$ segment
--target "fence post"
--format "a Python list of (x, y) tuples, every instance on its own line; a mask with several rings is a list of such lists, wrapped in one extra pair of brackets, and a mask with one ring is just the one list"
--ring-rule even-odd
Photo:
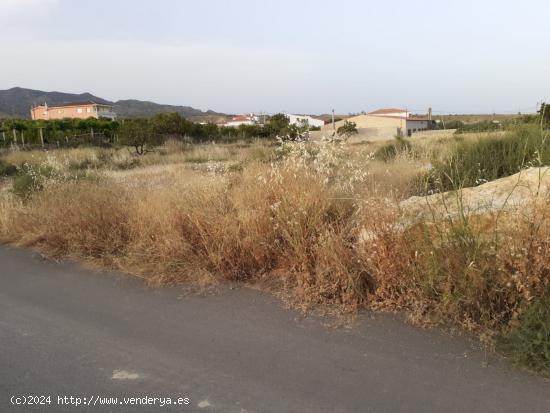
[(44, 143), (43, 132), (43, 128), (39, 128), (40, 137), (41, 143), (42, 148), (44, 148)]
[(25, 131), (21, 131), (21, 136), (22, 146), (25, 147), (24, 132)]
[(67, 145), (69, 142), (69, 140), (67, 135), (66, 134), (65, 138)]
[(16, 129), (14, 129), (16, 128), (12, 129), (14, 141), (15, 144), (17, 144), (17, 138)]
[(92, 127), (91, 129), (91, 136), (92, 142), (94, 139), (94, 131)]
[(6, 138), (5, 131), (2, 131), (2, 135), (4, 143), (6, 142)]

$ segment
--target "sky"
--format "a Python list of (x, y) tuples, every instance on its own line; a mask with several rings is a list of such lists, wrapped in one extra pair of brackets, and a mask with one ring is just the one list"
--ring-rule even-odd
[(435, 113), (500, 113), (535, 112), (538, 102), (550, 99), (550, 0), (393, 0), (389, 1), (353, 0), (202, 1), (198, 0), (0, 0), (0, 90), (17, 86), (35, 89), (76, 93), (89, 92), (109, 100), (132, 98), (170, 104), (186, 105), (228, 113), (268, 112), (321, 113), (355, 113), (385, 107), (398, 107), (421, 113), (432, 107)]

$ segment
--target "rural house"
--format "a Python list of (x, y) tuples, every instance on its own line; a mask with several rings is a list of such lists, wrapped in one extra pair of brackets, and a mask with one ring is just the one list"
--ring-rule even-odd
[(307, 127), (305, 126), (314, 127), (320, 127), (324, 126), (325, 122), (323, 120), (315, 118), (310, 116), (304, 115), (299, 115), (288, 114), (284, 115), (289, 119), (289, 124), (294, 125), (300, 127)]
[(69, 103), (57, 106), (48, 106), (47, 103), (31, 108), (31, 118), (34, 120), (50, 120), (70, 118), (76, 119), (101, 118), (106, 118), (115, 119), (116, 117), (111, 105), (101, 104), (90, 101), (80, 102)]
[(230, 127), (237, 127), (241, 125), (254, 125), (258, 124), (259, 120), (258, 116), (251, 114), (249, 115), (239, 115), (234, 117), (230, 120), (226, 122), (223, 126)]

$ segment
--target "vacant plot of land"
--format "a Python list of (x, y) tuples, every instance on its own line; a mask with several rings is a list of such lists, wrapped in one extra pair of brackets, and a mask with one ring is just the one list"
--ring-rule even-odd
[[(230, 281), (246, 283), (271, 291), (296, 307), (352, 314), (360, 308), (405, 310), (416, 323), (460, 326), (478, 332), (488, 344), (502, 343), (502, 350), (516, 355), (519, 362), (542, 371), (550, 371), (550, 337), (529, 338), (550, 319), (544, 310), (549, 299), (550, 242), (545, 196), (523, 214), (502, 214), (495, 208), (473, 218), (458, 203), (455, 215), (426, 214), (412, 225), (406, 224), (403, 201), (412, 196), (430, 194), (446, 187), (449, 168), (460, 165), (471, 175), (478, 168), (481, 177), (502, 177), (546, 162), (546, 140), (540, 130), (533, 128), (496, 135), (424, 136), (405, 141), (346, 143), (323, 142), (274, 144), (264, 141), (217, 145), (190, 145), (171, 142), (139, 157), (124, 149), (83, 149), (68, 151), (10, 153), (2, 157), (4, 163), (17, 165), (19, 173), (6, 179), (1, 193), (0, 236), (4, 241), (34, 247), (52, 255), (78, 258), (106, 268), (122, 270), (146, 277), (153, 283), (192, 282), (201, 285)], [(523, 157), (508, 156), (516, 142), (530, 142)], [(461, 164), (453, 159), (461, 153)]]

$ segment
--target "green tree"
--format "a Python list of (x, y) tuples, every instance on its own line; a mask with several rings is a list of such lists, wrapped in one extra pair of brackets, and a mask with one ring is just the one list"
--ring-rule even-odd
[(182, 135), (183, 133), (184, 119), (177, 113), (159, 113), (152, 117), (150, 121), (151, 126), (154, 133), (165, 135)]
[(138, 155), (143, 155), (147, 149), (153, 147), (162, 143), (161, 135), (155, 133), (148, 119), (130, 119), (132, 120), (127, 120), (122, 123), (119, 129), (119, 142), (124, 145), (134, 147)]
[(337, 130), (337, 135), (342, 135), (348, 138), (352, 135), (357, 134), (358, 132), (355, 122), (349, 121), (345, 120), (347, 121), (344, 121), (344, 125), (340, 126)]
[(271, 136), (274, 136), (283, 134), (285, 129), (289, 127), (289, 118), (284, 114), (280, 113), (272, 116), (269, 121), (269, 127)]

